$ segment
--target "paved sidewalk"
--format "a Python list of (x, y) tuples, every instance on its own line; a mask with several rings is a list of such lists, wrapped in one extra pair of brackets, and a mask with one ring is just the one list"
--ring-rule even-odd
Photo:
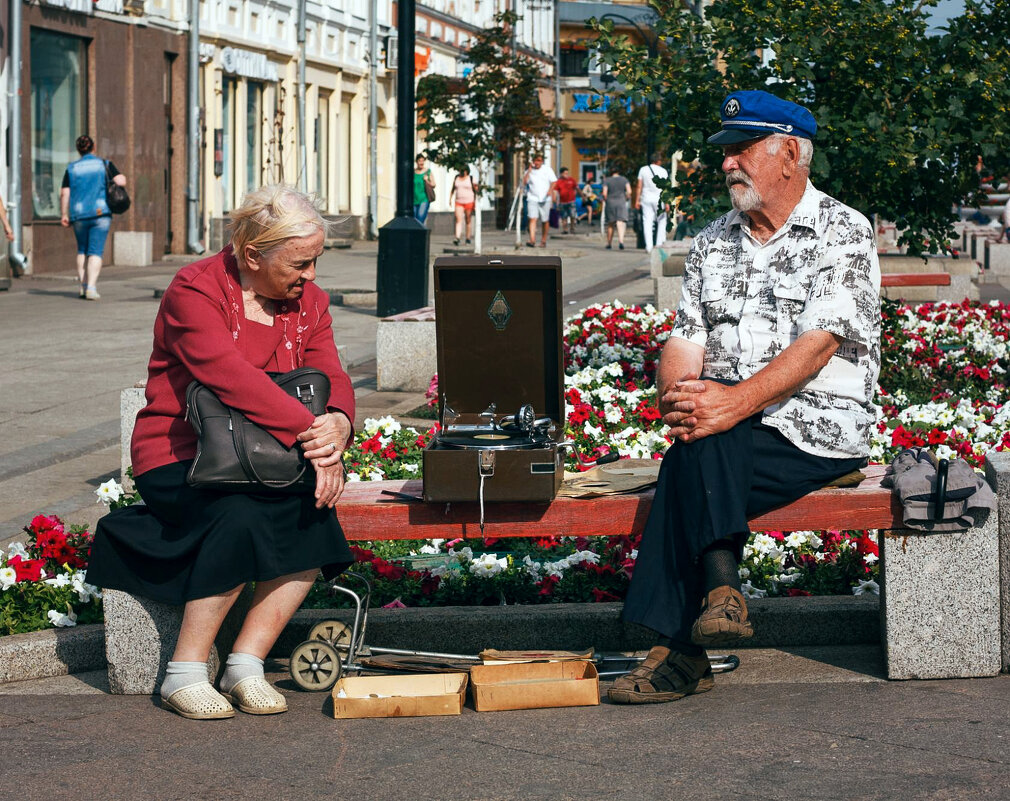
[(610, 705), (479, 714), (467, 707), (461, 716), (363, 720), (333, 720), (325, 696), (290, 691), (289, 680), (273, 675), (291, 707), (287, 714), (262, 718), (241, 714), (229, 721), (193, 722), (159, 709), (152, 697), (23, 695), (0, 697), (0, 783), (17, 799), (248, 799), (360, 798), (447, 801), (451, 799), (716, 799), (798, 799), (806, 800), (1010, 798), (1010, 761), (1005, 710), (1010, 702), (1010, 678), (964, 681), (746, 684), (717, 681), (716, 691), (669, 704), (633, 707)]
[[(11, 291), (0, 292), (0, 362), (6, 367), (0, 389), (0, 426), (5, 434), (0, 443), (0, 545), (21, 536), (21, 529), (35, 513), (58, 514), (69, 522), (94, 524), (103, 511), (93, 493), (98, 484), (120, 473), (119, 410), (121, 390), (144, 378), (151, 345), (151, 331), (158, 305), (156, 295), (191, 258), (175, 257), (146, 268), (105, 268), (99, 282), (101, 302), (78, 300), (76, 276), (69, 264), (67, 272), (15, 279)], [(563, 258), (566, 299), (572, 313), (590, 303), (617, 298), (629, 303), (648, 302), (653, 294), (646, 254), (641, 251), (605, 251), (598, 232), (553, 237), (548, 250), (522, 248), (522, 255), (560, 254)], [(333, 306), (334, 330), (341, 356), (356, 385), (359, 419), (386, 414), (403, 415), (424, 402), (420, 393), (375, 392), (375, 330), (378, 321), (373, 307)], [(350, 249), (327, 250), (318, 262), (317, 285), (334, 292), (352, 291), (366, 303), (375, 286), (377, 242), (355, 242)], [(512, 234), (493, 232), (485, 236), (485, 249), (499, 252), (515, 253)], [(433, 259), (452, 245), (450, 236), (435, 236), (430, 244)]]

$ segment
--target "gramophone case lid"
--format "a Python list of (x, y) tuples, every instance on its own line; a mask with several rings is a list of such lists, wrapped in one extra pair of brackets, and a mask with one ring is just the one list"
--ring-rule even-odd
[(563, 421), (562, 289), (561, 260), (557, 257), (478, 256), (437, 258), (434, 264), (437, 352), (440, 401), (459, 413), (479, 413), (494, 402), (500, 415), (516, 411), (524, 404), (532, 404), (538, 416), (547, 416), (556, 421)]

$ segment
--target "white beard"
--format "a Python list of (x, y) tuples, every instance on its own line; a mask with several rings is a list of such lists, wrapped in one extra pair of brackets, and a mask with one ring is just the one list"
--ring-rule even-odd
[(731, 201), (734, 208), (744, 212), (759, 208), (762, 203), (762, 199), (749, 178), (740, 169), (727, 174), (726, 181), (729, 188)]

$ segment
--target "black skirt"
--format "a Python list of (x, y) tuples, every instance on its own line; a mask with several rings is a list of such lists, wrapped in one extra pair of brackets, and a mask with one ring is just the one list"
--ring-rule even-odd
[(87, 581), (103, 588), (121, 590), (173, 605), (222, 593), (251, 581), (264, 581), (319, 567), (327, 580), (336, 577), (354, 561), (333, 509), (316, 509), (313, 495), (247, 494), (196, 489), (186, 485), (189, 460), (156, 468), (136, 477), (135, 482), (144, 503), (112, 511), (99, 521), (87, 571)]

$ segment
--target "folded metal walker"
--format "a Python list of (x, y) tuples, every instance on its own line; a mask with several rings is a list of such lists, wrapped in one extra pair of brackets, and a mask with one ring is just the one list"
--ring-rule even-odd
[[(333, 581), (331, 589), (349, 596), (354, 604), (354, 618), (351, 626), (334, 619), (323, 620), (312, 627), (307, 640), (296, 646), (290, 655), (289, 674), (298, 687), (307, 691), (329, 691), (347, 673), (359, 673), (364, 670), (388, 673), (417, 672), (420, 664), (425, 663), (427, 672), (450, 670), (467, 671), (470, 666), (484, 663), (480, 656), (388, 648), (365, 645), (365, 636), (372, 589), (369, 580), (357, 573), (348, 570), (339, 578), (351, 580), (359, 585), (359, 592)], [(597, 666), (599, 678), (614, 678), (625, 675), (646, 658), (620, 655), (596, 655), (591, 660)], [(709, 655), (713, 673), (731, 672), (740, 665), (737, 655)], [(372, 657), (393, 657), (383, 660)], [(402, 667), (396, 666), (399, 657)]]

